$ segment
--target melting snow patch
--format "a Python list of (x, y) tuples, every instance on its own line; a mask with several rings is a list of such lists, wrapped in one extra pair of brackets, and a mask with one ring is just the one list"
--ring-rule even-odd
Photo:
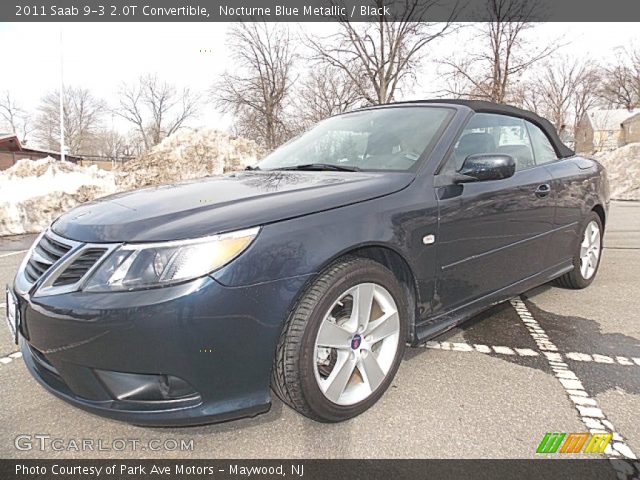
[(113, 174), (95, 166), (84, 167), (68, 162), (62, 162), (49, 157), (39, 160), (20, 160), (12, 167), (0, 173), (0, 235), (31, 233), (42, 231), (58, 216), (76, 205), (115, 192), (115, 185)]
[(218, 175), (228, 171), (241, 170), (247, 166), (255, 164), (264, 152), (255, 142), (239, 137), (235, 137), (217, 130), (205, 128), (193, 130), (182, 130), (168, 137), (141, 157), (126, 163), (116, 171), (116, 181), (119, 190), (127, 190), (146, 186), (170, 183), (213, 175)]
[(631, 143), (615, 150), (599, 154), (595, 157), (605, 168), (607, 171), (611, 192), (611, 198), (618, 200), (640, 200), (640, 143)]

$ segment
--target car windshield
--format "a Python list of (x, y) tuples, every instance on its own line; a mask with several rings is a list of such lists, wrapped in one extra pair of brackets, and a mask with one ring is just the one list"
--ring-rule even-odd
[(335, 116), (321, 122), (310, 130), (291, 140), (267, 156), (258, 166), (263, 170), (292, 169), (345, 170), (394, 170), (405, 171), (414, 169), (421, 155), (435, 140), (441, 128), (452, 113), (451, 109), (436, 107), (417, 107), (397, 107), (367, 110)]

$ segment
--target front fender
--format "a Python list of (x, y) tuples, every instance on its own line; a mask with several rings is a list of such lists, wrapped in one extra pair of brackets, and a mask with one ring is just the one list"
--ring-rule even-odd
[(297, 276), (317, 274), (338, 257), (363, 247), (374, 246), (387, 248), (399, 254), (407, 263), (415, 278), (419, 298), (431, 297), (429, 293), (435, 272), (435, 248), (422, 244), (422, 237), (437, 232), (437, 206), (433, 191), (418, 185), (385, 197), (263, 226), (262, 230), (248, 250), (226, 267), (212, 274), (216, 280), (226, 286), (243, 286)]

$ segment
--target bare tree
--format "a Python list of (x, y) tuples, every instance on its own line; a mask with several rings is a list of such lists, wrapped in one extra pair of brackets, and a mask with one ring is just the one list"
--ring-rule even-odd
[(541, 75), (533, 88), (537, 89), (542, 99), (543, 116), (550, 120), (554, 125), (558, 129), (566, 125), (571, 109), (571, 105), (576, 86), (580, 79), (581, 73), (580, 68), (576, 62), (571, 63), (568, 58), (560, 58), (556, 64), (550, 62), (545, 65)]
[(511, 104), (530, 111), (540, 114), (544, 111), (542, 96), (535, 80), (519, 79), (514, 81), (510, 88), (510, 100)]
[(631, 50), (623, 49), (618, 51), (615, 62), (603, 68), (601, 95), (602, 98), (608, 106), (625, 108), (631, 110), (640, 105), (640, 49)]
[[(81, 87), (70, 87), (64, 89), (63, 103), (65, 143), (70, 152), (77, 154), (94, 154), (96, 136), (102, 124), (103, 116), (106, 111), (104, 102), (91, 94), (89, 90)], [(48, 93), (42, 98), (35, 124), (35, 134), (36, 140), (45, 147), (54, 150), (59, 150), (60, 129), (59, 120), (59, 90)]]
[(234, 25), (229, 32), (229, 45), (237, 65), (235, 72), (225, 72), (220, 80), (214, 84), (210, 92), (214, 103), (225, 112), (231, 112), (235, 118), (235, 130), (240, 134), (255, 140), (270, 150), (282, 143), (289, 135), (289, 129), (286, 124), (284, 107), (285, 101), (290, 93), (293, 81), (293, 66), (296, 56), (289, 30), (285, 27), (271, 24), (251, 22)]
[(633, 74), (636, 97), (640, 104), (640, 47), (634, 49), (631, 54), (632, 70)]
[(129, 156), (128, 151), (128, 142), (125, 135), (113, 129), (104, 129), (97, 134), (96, 139), (96, 150), (95, 154), (98, 156), (113, 160), (120, 159), (124, 157)]
[[(371, 104), (380, 104), (392, 102), (405, 82), (414, 77), (417, 69), (423, 59), (425, 48), (429, 43), (452, 31), (452, 21), (436, 23), (426, 21), (431, 10), (439, 6), (438, 0), (401, 0), (395, 4), (394, 18), (388, 18), (384, 15), (380, 15), (376, 22), (366, 22), (350, 23), (348, 16), (338, 17), (340, 32), (320, 40), (307, 35), (306, 42), (313, 51), (316, 59), (339, 69), (351, 79), (361, 97)], [(384, 6), (384, 0), (373, 0), (372, 3), (379, 8)], [(453, 12), (450, 21), (457, 15), (457, 7)]]
[(28, 135), (33, 131), (31, 124), (31, 117), (11, 96), (9, 91), (5, 91), (4, 95), (0, 99), (0, 121), (1, 119), (0, 125), (11, 130), (11, 132), (18, 136), (21, 143), (26, 143)]
[(306, 129), (320, 121), (331, 116), (353, 109), (358, 103), (363, 101), (357, 87), (351, 78), (342, 70), (327, 64), (320, 64), (313, 68), (301, 84), (296, 93), (296, 108), (297, 114), (294, 122), (296, 130), (301, 131)]
[(537, 90), (542, 100), (542, 109), (541, 114), (550, 120), (559, 129), (564, 125), (568, 124), (571, 117), (577, 116), (577, 121), (595, 102), (597, 98), (596, 91), (593, 87), (596, 79), (596, 69), (592, 60), (575, 60), (562, 56), (551, 62), (547, 62), (542, 72), (533, 83), (533, 89)]
[(541, 68), (536, 68), (529, 72), (528, 78), (517, 83), (512, 89), (510, 101), (516, 105), (535, 112), (549, 119), (560, 132), (567, 131), (575, 134), (579, 123), (590, 108), (596, 105), (598, 101), (599, 68), (591, 59), (576, 60), (562, 55), (546, 62)]
[(552, 54), (558, 47), (557, 41), (535, 50), (526, 40), (526, 32), (534, 26), (532, 22), (540, 19), (537, 2), (526, 0), (487, 0), (487, 11), (491, 20), (477, 27), (477, 34), (469, 44), (478, 46), (477, 51), (472, 51), (461, 57), (443, 60), (449, 79), (449, 87), (444, 91), (449, 94), (503, 103), (509, 100), (512, 85), (529, 67)]
[(598, 104), (599, 100), (597, 93), (599, 85), (601, 84), (601, 78), (599, 70), (596, 65), (590, 65), (587, 63), (584, 67), (580, 80), (576, 85), (575, 91), (573, 97), (573, 128), (574, 134), (577, 134), (578, 126), (587, 114), (587, 112)]
[(158, 79), (157, 75), (145, 75), (140, 78), (137, 84), (122, 84), (119, 93), (119, 107), (112, 112), (131, 123), (137, 131), (144, 146), (145, 150), (154, 146), (184, 126), (186, 121), (197, 116), (200, 96), (192, 93), (189, 88), (184, 88), (179, 92), (175, 85)]
[(603, 81), (601, 92), (601, 96), (608, 106), (625, 108), (629, 110), (633, 109), (637, 105), (637, 100), (632, 81), (631, 71), (625, 65), (614, 65), (604, 70)]

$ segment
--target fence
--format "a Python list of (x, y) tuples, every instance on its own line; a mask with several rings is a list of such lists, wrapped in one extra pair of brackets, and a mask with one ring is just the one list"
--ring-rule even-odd
[(102, 169), (107, 170), (112, 170), (118, 166), (136, 157), (121, 157), (113, 158), (98, 156), (84, 156), (76, 163), (83, 166), (88, 166), (95, 165)]
[[(135, 157), (126, 157), (112, 158), (97, 156), (84, 156), (80, 157), (70, 156), (66, 158), (73, 163), (84, 166), (97, 165), (100, 169), (111, 170), (116, 167)], [(32, 152), (14, 152), (0, 151), (0, 171), (7, 169), (14, 165), (18, 160), (25, 159), (36, 160), (51, 156), (59, 160), (59, 156), (48, 154)]]

